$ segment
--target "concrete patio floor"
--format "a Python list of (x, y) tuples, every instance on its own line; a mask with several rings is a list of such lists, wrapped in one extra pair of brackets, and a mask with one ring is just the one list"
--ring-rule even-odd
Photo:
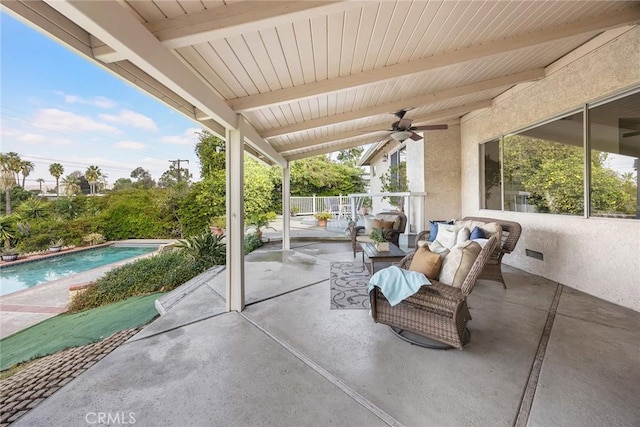
[(289, 253), (268, 247), (246, 256), (246, 309), (241, 313), (224, 313), (224, 275), (213, 271), (198, 279), (198, 285), (177, 290), (164, 300), (169, 311), (17, 421), (14, 425), (27, 426), (96, 424), (101, 415), (112, 424), (208, 426), (392, 425), (425, 426), (453, 425), (640, 426), (638, 398), (640, 394), (640, 313), (619, 307), (505, 265), (506, 291), (496, 282), (479, 281), (469, 299), (473, 320), (469, 323), (471, 342), (462, 350), (437, 351), (411, 345), (395, 337), (387, 327), (373, 323), (367, 310), (330, 310), (329, 262), (354, 260), (349, 242), (316, 243), (299, 241)]

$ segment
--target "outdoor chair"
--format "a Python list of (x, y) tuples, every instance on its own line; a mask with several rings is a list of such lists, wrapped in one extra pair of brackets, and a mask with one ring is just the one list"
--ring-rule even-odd
[[(488, 224), (493, 222), (501, 225), (501, 238), (495, 250), (491, 255), (479, 277), (481, 279), (496, 281), (501, 283), (506, 290), (507, 287), (501, 269), (503, 255), (513, 253), (522, 231), (520, 223), (506, 220), (484, 217), (464, 217), (462, 221), (469, 222), (479, 222)], [(430, 231), (423, 231), (416, 236), (416, 242), (420, 245), (427, 241)]]
[(375, 242), (369, 236), (372, 228), (375, 228), (375, 223), (379, 224), (384, 236), (386, 240), (398, 246), (399, 242), (399, 237), (405, 230), (407, 221), (407, 217), (401, 212), (384, 212), (376, 214), (373, 218), (364, 218), (365, 226), (353, 226), (351, 233), (352, 246), (354, 257), (360, 249), (360, 243), (371, 243)]
[[(467, 297), (471, 292), (479, 275), (497, 244), (497, 238), (492, 236), (480, 251), (467, 274), (459, 287), (444, 284), (435, 279), (430, 279), (431, 284), (422, 286), (418, 292), (402, 301), (395, 306), (391, 306), (378, 287), (374, 287), (370, 294), (371, 314), (375, 322), (388, 325), (397, 333), (407, 331), (456, 348), (461, 350), (468, 340), (468, 334), (466, 326), (471, 317), (467, 303)], [(409, 269), (416, 251), (402, 259), (398, 265), (401, 269)]]

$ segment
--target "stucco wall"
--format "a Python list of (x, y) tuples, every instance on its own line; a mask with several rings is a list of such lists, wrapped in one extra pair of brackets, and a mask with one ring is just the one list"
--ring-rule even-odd
[(461, 160), (460, 137), (460, 124), (450, 124), (448, 130), (426, 132), (425, 139), (425, 163), (424, 172), (425, 190), (427, 194), (425, 201), (425, 216), (427, 220), (438, 220), (459, 218), (461, 211)]
[[(462, 215), (479, 215), (515, 220), (523, 226), (523, 233), (514, 254), (505, 257), (505, 263), (640, 312), (640, 221), (596, 218), (587, 219), (567, 216), (479, 210), (479, 179), (478, 146), (481, 142), (538, 122), (607, 95), (635, 86), (640, 86), (640, 28), (637, 28), (559, 68), (550, 67), (554, 71), (542, 80), (514, 90), (498, 99), (493, 107), (464, 119), (461, 125), (462, 157), (461, 161)], [(544, 262), (525, 256), (525, 248), (544, 253)]]

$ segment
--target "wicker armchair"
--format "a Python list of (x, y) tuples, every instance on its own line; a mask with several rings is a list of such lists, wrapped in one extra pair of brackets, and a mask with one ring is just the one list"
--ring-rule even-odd
[[(407, 218), (404, 213), (398, 212), (383, 212), (375, 215), (375, 219), (384, 218), (389, 219), (396, 218), (400, 219), (398, 227), (393, 229), (382, 230), (386, 240), (398, 246), (400, 234), (404, 233), (405, 227), (406, 229)], [(354, 258), (360, 248), (359, 243), (362, 242), (373, 242), (365, 233), (365, 226), (354, 226), (351, 233), (352, 247)]]
[[(499, 219), (484, 217), (464, 217), (463, 220), (467, 220), (478, 221), (487, 223), (491, 222), (495, 222), (501, 225), (502, 229), (502, 235), (501, 240), (495, 250), (491, 255), (479, 277), (477, 278), (501, 282), (505, 289), (507, 288), (501, 270), (502, 259), (504, 255), (513, 252), (521, 234), (521, 228), (520, 224), (516, 222)], [(416, 236), (416, 241), (427, 240), (430, 231), (423, 231)]]
[[(464, 281), (461, 288), (454, 287), (440, 283), (436, 280), (431, 280), (431, 285), (422, 286), (417, 293), (392, 307), (379, 289), (375, 287), (370, 293), (371, 313), (375, 322), (384, 324), (420, 335), (449, 345), (461, 350), (465, 342), (465, 327), (471, 317), (467, 304), (467, 297), (471, 292), (480, 273), (497, 245), (496, 237), (491, 237), (476, 259)], [(407, 269), (410, 265), (415, 251), (407, 256), (399, 263), (399, 267)]]

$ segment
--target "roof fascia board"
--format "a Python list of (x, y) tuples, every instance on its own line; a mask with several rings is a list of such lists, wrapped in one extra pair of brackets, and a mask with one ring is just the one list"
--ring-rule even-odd
[(353, 120), (410, 107), (420, 107), (445, 100), (488, 90), (512, 85), (545, 77), (545, 68), (537, 68), (518, 73), (478, 82), (463, 86), (440, 90), (436, 92), (372, 107), (306, 121), (268, 130), (261, 133), (262, 138), (271, 138)]
[(84, 29), (120, 52), (124, 52), (126, 57), (138, 67), (226, 127), (236, 129), (237, 114), (208, 87), (188, 70), (172, 52), (166, 48), (139, 22), (117, 2), (62, 1), (46, 0), (49, 5)]
[(614, 14), (603, 15), (567, 24), (561, 24), (553, 28), (548, 28), (495, 41), (433, 56), (350, 75), (254, 95), (228, 100), (228, 104), (236, 111), (248, 111), (263, 108), (274, 105), (293, 102), (325, 94), (334, 93), (344, 89), (360, 87), (461, 63), (561, 39), (588, 33), (608, 30), (614, 28), (640, 22), (640, 7), (633, 7)]

